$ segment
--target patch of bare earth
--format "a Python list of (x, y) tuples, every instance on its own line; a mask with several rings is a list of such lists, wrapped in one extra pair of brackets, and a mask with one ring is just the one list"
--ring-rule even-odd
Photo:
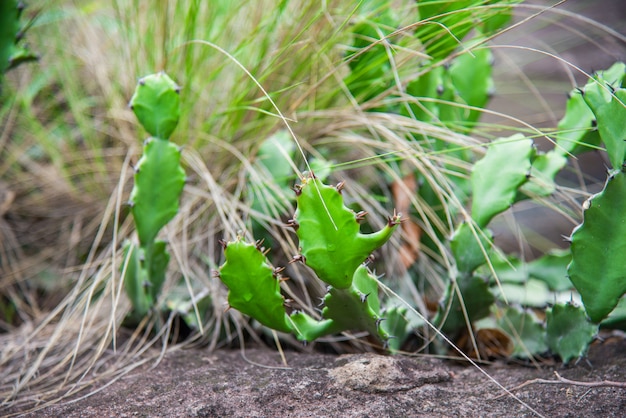
[[(243, 358), (241, 351), (219, 351), (211, 353), (201, 350), (178, 350), (169, 353), (157, 367), (127, 376), (84, 399), (58, 404), (27, 415), (53, 417), (319, 417), (504, 417), (528, 417), (536, 415), (510, 396), (506, 395), (476, 368), (452, 362), (423, 357), (417, 358), (363, 354), (337, 356), (285, 352), (290, 368), (283, 368), (279, 354), (269, 349), (247, 349)], [(545, 417), (622, 417), (626, 408), (626, 388), (580, 386), (564, 383), (555, 384), (536, 383), (514, 390), (515, 395)], [(620, 338), (592, 345), (588, 362), (582, 361), (575, 365), (541, 369), (501, 364), (483, 366), (486, 372), (507, 388), (514, 388), (532, 379), (556, 380), (555, 370), (564, 378), (587, 382), (626, 381), (626, 341)]]

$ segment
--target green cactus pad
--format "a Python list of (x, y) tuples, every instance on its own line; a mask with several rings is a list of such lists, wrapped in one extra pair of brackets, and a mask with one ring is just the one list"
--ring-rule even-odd
[(571, 359), (582, 357), (586, 352), (590, 343), (598, 331), (598, 326), (590, 323), (586, 319), (584, 310), (570, 303), (565, 304), (557, 304), (553, 308), (548, 310), (546, 314), (546, 320), (547, 344), (552, 352), (559, 355), (564, 363), (568, 363)]
[(180, 196), (185, 182), (185, 173), (180, 164), (181, 152), (176, 145), (168, 141), (157, 138), (151, 138), (144, 144), (144, 153), (137, 164), (135, 176), (135, 184), (130, 197), (130, 204), (141, 246), (145, 246), (154, 240), (158, 233), (178, 212)]
[(598, 132), (594, 127), (595, 116), (585, 101), (579, 90), (573, 90), (569, 94), (564, 117), (559, 122), (557, 128), (557, 137), (555, 151), (564, 154), (571, 154), (576, 155), (589, 150), (599, 147), (601, 140)]
[(22, 2), (15, 0), (2, 0), (0, 3), (0, 78), (8, 70), (15, 67), (21, 63), (29, 61), (36, 60), (37, 56), (24, 47), (19, 46), (20, 34), (23, 29), (20, 24), (20, 20), (23, 8)]
[(300, 311), (301, 312), (294, 312), (289, 318), (292, 328), (298, 339), (302, 341), (313, 341), (324, 336), (338, 333), (344, 331), (331, 319), (327, 319), (318, 321), (305, 313)]
[(147, 286), (149, 286), (149, 280), (146, 271), (141, 266), (140, 259), (143, 258), (138, 247), (129, 242), (124, 245), (124, 264), (126, 267), (124, 278), (124, 285), (126, 293), (132, 303), (134, 314), (139, 318), (145, 316), (153, 305), (153, 301), (150, 294), (147, 290)]
[(543, 197), (551, 195), (556, 189), (555, 177), (560, 170), (567, 164), (567, 158), (557, 148), (546, 153), (538, 154), (532, 163), (530, 181), (523, 184), (520, 188), (520, 193), (516, 198), (521, 199), (530, 196), (534, 196)]
[[(491, 306), (494, 302), (495, 298), (489, 289), (488, 283), (480, 277), (467, 277), (458, 279), (458, 289), (463, 297), (463, 302), (470, 324), (489, 315)], [(446, 293), (438, 311), (433, 321), (434, 325), (439, 325), (442, 332), (452, 335), (456, 333), (467, 326), (464, 312), (457, 294), (456, 283), (452, 282), (448, 286)], [(445, 312), (449, 305), (449, 312)]]
[(419, 20), (428, 20), (416, 28), (415, 34), (425, 46), (426, 53), (436, 60), (444, 58), (456, 49), (460, 40), (475, 27), (472, 17), (472, 11), (468, 9), (472, 4), (474, 0), (456, 0), (452, 1), (430, 0), (423, 0), (418, 3)]
[(124, 284), (126, 292), (133, 306), (133, 313), (135, 319), (139, 319), (146, 315), (154, 305), (156, 303), (165, 279), (165, 275), (170, 256), (166, 249), (166, 243), (163, 241), (157, 241), (147, 248), (139, 247), (129, 242), (125, 244), (124, 249), (125, 260), (123, 265), (127, 265), (124, 277)]
[(532, 140), (524, 138), (522, 134), (516, 134), (508, 138), (500, 138), (491, 143), (485, 156), (474, 165), (471, 176), (471, 182), (473, 191), (472, 212), (472, 217), (481, 228), (487, 226), (493, 217), (509, 208), (514, 203), (518, 188), (526, 182), (531, 171), (531, 161), (535, 154)]
[(219, 268), (219, 277), (228, 288), (228, 301), (231, 307), (254, 318), (264, 325), (282, 332), (291, 332), (292, 328), (284, 306), (284, 299), (280, 292), (280, 283), (272, 267), (268, 264), (265, 256), (257, 246), (244, 242), (240, 238), (226, 244), (224, 251), (226, 262)]
[[(454, 86), (462, 102), (470, 107), (481, 108), (485, 107), (494, 88), (493, 80), (491, 76), (492, 71), (493, 53), (488, 49), (479, 49), (470, 53), (469, 52), (459, 55), (452, 63), (450, 67), (450, 75)], [(471, 128), (478, 120), (482, 112), (474, 109), (458, 109), (462, 112), (461, 119)], [(479, 42), (483, 40), (479, 38), (471, 42)]]
[[(597, 79), (588, 83), (584, 90), (583, 98), (595, 116), (600, 136), (605, 145), (608, 156), (614, 169), (621, 167), (626, 157), (626, 89), (621, 88), (623, 78), (626, 71), (626, 64), (618, 63), (607, 71), (598, 73)], [(616, 78), (605, 78), (613, 75), (615, 68), (620, 75)]]
[(343, 289), (350, 287), (354, 273), (373, 251), (380, 247), (388, 240), (400, 221), (400, 216), (395, 216), (391, 218), (385, 227), (376, 233), (368, 234), (361, 234), (355, 213), (344, 205), (343, 199), (338, 189), (334, 187), (325, 185), (318, 179), (313, 177), (308, 177), (302, 180), (302, 184), (296, 187), (298, 208), (294, 216), (294, 224), (301, 248), (302, 260), (313, 269), (320, 279), (336, 288)]
[(367, 331), (372, 335), (378, 335), (381, 340), (386, 341), (389, 337), (386, 331), (380, 325), (381, 319), (379, 310), (380, 306), (378, 298), (378, 286), (376, 280), (364, 265), (360, 265), (353, 276), (355, 276), (353, 284), (349, 289), (337, 289), (332, 287), (324, 300), (325, 306), (322, 312), (322, 316), (333, 320), (337, 327), (342, 330), (363, 330)]
[(153, 301), (156, 302), (159, 296), (166, 277), (167, 267), (170, 259), (170, 255), (166, 250), (166, 241), (156, 240), (152, 246), (146, 249), (146, 264), (150, 279), (150, 285), (148, 289)]
[(542, 354), (548, 350), (545, 334), (545, 330), (543, 326), (531, 311), (525, 312), (513, 307), (510, 307), (505, 309), (497, 321), (498, 326), (510, 336), (514, 344), (514, 350), (511, 356), (525, 358), (530, 358), (534, 355)]
[(455, 232), (450, 243), (451, 249), (455, 259), (459, 272), (470, 274), (478, 267), (485, 263), (486, 257), (489, 253), (492, 244), (491, 240), (487, 240), (486, 237), (480, 235), (481, 231), (477, 229), (478, 238), (475, 236), (468, 223), (461, 223)]
[(626, 264), (622, 256), (626, 253), (626, 173), (618, 170), (610, 176), (603, 190), (585, 202), (587, 207), (583, 215), (583, 223), (575, 229), (571, 237), (572, 261), (568, 268), (569, 277), (581, 296), (587, 312), (592, 321), (598, 323), (608, 315), (617, 304), (619, 299), (626, 291)]
[(389, 349), (393, 354), (399, 350), (409, 334), (409, 322), (406, 316), (408, 311), (407, 308), (395, 306), (386, 310), (383, 315), (385, 319), (380, 325), (389, 336), (387, 343)]
[(163, 72), (150, 75), (140, 79), (134, 94), (129, 104), (138, 119), (145, 129), (151, 136), (163, 139), (168, 139), (176, 127), (179, 121), (180, 111), (180, 105), (179, 88), (173, 80)]

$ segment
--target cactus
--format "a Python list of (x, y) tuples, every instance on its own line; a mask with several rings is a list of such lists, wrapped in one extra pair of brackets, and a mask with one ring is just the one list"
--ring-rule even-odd
[[(494, 85), (492, 77), (493, 55), (490, 49), (485, 48), (462, 54), (453, 60), (450, 66), (449, 70), (452, 83), (459, 97), (459, 102), (475, 108), (484, 108), (494, 90)], [(478, 120), (481, 114), (480, 110), (472, 109), (465, 109), (459, 108), (460, 118), (459, 122), (463, 123), (470, 130)], [(472, 40), (472, 43), (478, 43), (484, 40), (479, 37)]]
[(571, 236), (572, 261), (568, 268), (569, 278), (581, 295), (587, 313), (593, 322), (599, 323), (614, 309), (622, 295), (626, 293), (626, 267), (619, 256), (626, 250), (624, 214), (626, 210), (626, 176), (625, 169), (626, 149), (624, 131), (626, 124), (626, 89), (622, 87), (626, 76), (626, 63), (617, 63), (607, 70), (599, 72), (589, 81), (581, 92), (582, 98), (595, 118), (599, 135), (605, 146), (610, 162), (613, 167), (602, 191), (588, 199), (584, 206), (583, 223), (575, 228)]
[(626, 172), (622, 169), (611, 174), (603, 190), (589, 199), (585, 204), (587, 208), (584, 212), (583, 223), (574, 230), (571, 236), (572, 263), (568, 266), (568, 272), (570, 279), (580, 294), (588, 314), (592, 321), (599, 322), (607, 316), (617, 304), (619, 299), (626, 291), (626, 265), (621, 256), (626, 250), (626, 224), (625, 220), (626, 208)]
[(557, 304), (546, 312), (546, 322), (547, 344), (552, 352), (559, 355), (564, 363), (568, 363), (571, 359), (582, 357), (586, 352), (590, 342), (598, 331), (598, 326), (590, 323), (586, 319), (584, 310), (580, 307), (575, 306), (573, 303)]
[(361, 2), (360, 10), (365, 17), (352, 28), (353, 38), (352, 46), (355, 56), (349, 58), (350, 73), (345, 80), (346, 85), (353, 95), (363, 102), (368, 100), (388, 89), (393, 79), (391, 75), (391, 67), (384, 44), (370, 45), (383, 37), (388, 35), (399, 26), (399, 21), (392, 9), (388, 5), (386, 1), (376, 0), (369, 0)]
[(125, 274), (124, 279), (126, 291), (133, 305), (133, 316), (137, 319), (146, 315), (155, 304), (164, 281), (169, 258), (165, 242), (156, 239), (159, 232), (178, 212), (180, 198), (185, 181), (185, 173), (180, 164), (181, 150), (167, 139), (178, 123), (180, 105), (178, 92), (179, 88), (164, 72), (141, 78), (129, 104), (140, 122), (151, 136), (144, 143), (143, 154), (135, 168), (135, 182), (129, 201), (140, 244), (125, 243)]
[(486, 227), (493, 217), (507, 209), (514, 203), (518, 188), (527, 181), (531, 171), (531, 162), (535, 154), (532, 140), (526, 139), (520, 134), (516, 134), (508, 138), (503, 138), (493, 141), (490, 145), (484, 158), (474, 164), (471, 176), (473, 194), (472, 207), (472, 217), (479, 227)]
[[(426, 53), (436, 60), (444, 59), (458, 47), (458, 43), (473, 29), (477, 29), (482, 34), (489, 35), (503, 27), (510, 19), (512, 5), (522, 0), (498, 0), (486, 2), (481, 0), (453, 0), (449, 1), (433, 0), (423, 0), (418, 3), (419, 18), (425, 22), (416, 29), (415, 34), (424, 44)], [(480, 17), (479, 22), (474, 22), (472, 6), (482, 6), (486, 3), (492, 4), (497, 7), (480, 10)]]
[(297, 311), (287, 314), (283, 297), (280, 293), (280, 269), (272, 268), (260, 246), (243, 242), (241, 238), (223, 244), (225, 259), (218, 272), (220, 278), (229, 289), (228, 300), (230, 306), (254, 318), (264, 325), (282, 332), (293, 332), (300, 340), (311, 341), (322, 336), (349, 330), (363, 330), (377, 336), (386, 344), (391, 336), (386, 329), (396, 331), (404, 338), (403, 321), (397, 317), (401, 311), (391, 310), (394, 321), (391, 328), (381, 327), (383, 318), (379, 300), (377, 279), (364, 264), (371, 252), (383, 245), (400, 222), (400, 215), (393, 216), (381, 231), (371, 234), (360, 234), (358, 220), (364, 215), (356, 214), (345, 206), (340, 192), (341, 186), (335, 188), (324, 184), (311, 174), (296, 187), (297, 211), (290, 223), (297, 231), (301, 253), (294, 257), (294, 261), (301, 261), (313, 269), (321, 280), (330, 285), (323, 299), (323, 307), (319, 321), (302, 311)]
[[(532, 141), (518, 134), (511, 137), (494, 140), (490, 145), (484, 157), (475, 163), (471, 175), (471, 184), (473, 197), (471, 215), (475, 225), (473, 229), (468, 222), (460, 223), (451, 240), (450, 246), (455, 259), (458, 272), (456, 280), (450, 282), (434, 320), (435, 324), (440, 324), (443, 332), (453, 334), (466, 326), (466, 320), (472, 322), (489, 315), (491, 306), (495, 300), (487, 281), (475, 275), (475, 270), (487, 262), (493, 243), (486, 228), (491, 220), (500, 213), (508, 209), (514, 202), (519, 189), (527, 180), (535, 152)], [(459, 292), (464, 306), (462, 310)]]
[(522, 311), (513, 307), (506, 308), (497, 321), (498, 326), (510, 336), (514, 345), (512, 356), (524, 358), (529, 358), (536, 354), (541, 354), (547, 351), (548, 347), (546, 341), (546, 332), (543, 326), (531, 311)]
[(20, 19), (25, 6), (23, 2), (16, 0), (2, 0), (0, 3), (0, 83), (3, 74), (7, 71), (15, 67), (24, 62), (32, 61), (37, 59), (37, 55), (28, 50), (28, 48), (19, 45), (27, 28), (21, 26)]
[(342, 182), (336, 187), (325, 185), (312, 175), (302, 180), (302, 184), (296, 186), (297, 203), (298, 207), (290, 224), (295, 228), (300, 243), (301, 253), (297, 257), (314, 270), (320, 279), (337, 288), (344, 289), (350, 287), (355, 271), (368, 257), (376, 249), (382, 246), (389, 238), (400, 221), (400, 216), (394, 215), (383, 229), (373, 234), (361, 234), (358, 220), (363, 218), (364, 213), (355, 215), (353, 211), (344, 206), (341, 194)]
[(626, 157), (626, 146), (624, 130), (626, 123), (626, 88), (622, 88), (622, 84), (626, 76), (626, 63), (617, 63), (608, 70), (597, 74), (595, 78), (589, 82), (583, 91), (583, 98), (595, 116), (598, 131), (606, 149), (611, 165), (616, 169), (622, 166)]

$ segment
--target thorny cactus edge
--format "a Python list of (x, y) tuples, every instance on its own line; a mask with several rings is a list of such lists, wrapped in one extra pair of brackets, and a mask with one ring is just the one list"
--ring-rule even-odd
[(314, 270), (319, 278), (330, 285), (324, 298), (321, 318), (317, 319), (302, 311), (296, 310), (288, 315), (284, 298), (280, 293), (281, 268), (272, 268), (266, 258), (266, 253), (260, 243), (252, 244), (246, 243), (239, 237), (233, 242), (223, 243), (226, 262), (219, 268), (218, 275), (229, 289), (228, 300), (230, 306), (256, 319), (265, 326), (284, 332), (293, 332), (300, 340), (311, 341), (322, 336), (350, 330), (364, 330), (378, 336), (386, 345), (391, 337), (381, 323), (384, 319), (378, 297), (377, 279), (364, 264), (372, 252), (387, 241), (401, 220), (401, 215), (394, 215), (381, 231), (371, 234), (360, 234), (358, 221), (364, 218), (364, 213), (357, 214), (345, 206), (340, 193), (343, 183), (336, 187), (326, 185), (312, 175), (302, 179), (302, 184), (295, 187), (297, 198), (297, 212), (288, 224), (296, 230), (302, 251), (292, 261), (301, 261)]
[(12, 0), (2, 0), (0, 3), (0, 88), (1, 90), (2, 80), (5, 72), (25, 62), (37, 60), (38, 56), (26, 47), (20, 45), (26, 31), (31, 24), (29, 23), (24, 26), (21, 25), (21, 18), (25, 5), (22, 1)]
[(185, 181), (185, 173), (180, 163), (181, 151), (179, 147), (169, 141), (169, 137), (178, 123), (180, 110), (179, 86), (162, 72), (141, 78), (129, 105), (143, 126), (153, 136), (144, 141), (143, 154), (135, 167), (134, 184), (129, 203), (139, 239), (139, 246), (128, 242), (125, 247), (126, 261), (125, 282), (126, 290), (133, 304), (135, 318), (144, 317), (155, 304), (164, 281), (169, 258), (165, 243), (156, 239), (159, 232), (178, 212), (180, 199)]
[(374, 234), (361, 234), (359, 223), (367, 215), (363, 212), (356, 214), (344, 205), (341, 193), (343, 182), (334, 187), (326, 185), (312, 175), (303, 179), (301, 184), (295, 187), (297, 198), (297, 210), (290, 224), (296, 231), (301, 252), (296, 258), (312, 268), (321, 280), (337, 288), (345, 289), (350, 287), (355, 271), (370, 255), (375, 250), (388, 241), (401, 219), (400, 215), (395, 214), (388, 221), (384, 228)]

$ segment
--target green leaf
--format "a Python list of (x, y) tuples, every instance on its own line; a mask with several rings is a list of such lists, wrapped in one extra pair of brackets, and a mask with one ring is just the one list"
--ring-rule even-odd
[(386, 310), (384, 314), (385, 319), (380, 325), (389, 336), (388, 345), (391, 352), (394, 353), (399, 350), (409, 334), (409, 322), (406, 316), (407, 314), (407, 308), (395, 306)]
[(551, 291), (559, 292), (571, 289), (572, 285), (567, 275), (567, 268), (572, 258), (570, 250), (554, 250), (527, 264), (528, 270), (530, 276), (546, 283)]
[(508, 138), (500, 138), (491, 143), (485, 156), (474, 165), (471, 176), (471, 182), (473, 191), (472, 212), (472, 217), (481, 228), (487, 226), (493, 217), (509, 208), (513, 203), (519, 187), (526, 182), (531, 169), (531, 161), (535, 153), (532, 140), (524, 138), (522, 134), (516, 134)]
[(140, 242), (143, 248), (150, 244), (155, 238), (160, 230), (177, 214), (179, 207), (179, 201), (185, 181), (185, 173), (180, 164), (180, 151), (176, 145), (168, 141), (157, 138), (151, 138), (144, 144), (144, 153), (137, 165), (135, 175), (135, 184), (130, 197), (130, 204)]
[(459, 271), (470, 274), (477, 268), (486, 262), (486, 255), (488, 255), (492, 244), (492, 242), (481, 235), (481, 231), (475, 227), (477, 236), (475, 236), (469, 224), (465, 222), (459, 225), (452, 238), (450, 245)]
[[(467, 105), (472, 107), (483, 108), (488, 103), (489, 96), (494, 89), (493, 81), (491, 77), (493, 54), (488, 48), (483, 49), (478, 49), (470, 53), (469, 52), (459, 55), (452, 63), (450, 67), (450, 75), (454, 86), (462, 102)], [(458, 108), (462, 114), (460, 118), (470, 129), (483, 113), (477, 110)], [(473, 43), (482, 40), (478, 38), (471, 41)]]
[[(469, 318), (469, 322), (472, 323), (489, 315), (491, 306), (494, 303), (495, 299), (489, 288), (488, 284), (480, 277), (471, 277), (457, 280), (458, 284), (458, 288), (463, 298), (463, 304)], [(454, 334), (460, 330), (466, 328), (466, 321), (463, 308), (457, 294), (456, 283), (452, 282), (448, 285), (444, 299), (440, 304), (440, 307), (433, 321), (434, 325), (439, 325), (441, 331), (447, 334)], [(445, 312), (449, 305), (451, 307), (447, 313)]]
[(619, 171), (613, 173), (607, 181), (603, 190), (589, 199), (586, 203), (587, 208), (583, 214), (583, 223), (575, 229), (571, 237), (572, 262), (568, 269), (570, 279), (580, 294), (588, 314), (592, 321), (598, 323), (608, 315), (617, 304), (619, 299), (626, 291), (626, 264), (622, 256), (626, 253), (626, 173)]
[[(155, 241), (153, 246), (148, 247), (146, 250), (146, 255), (145, 264), (149, 271), (149, 277), (150, 285), (148, 289), (154, 302), (158, 299), (164, 282), (166, 277), (167, 267), (169, 262), (170, 256), (166, 249), (166, 241)], [(150, 255), (147, 254), (151, 251)]]
[(283, 304), (284, 299), (280, 292), (280, 283), (273, 270), (267, 262), (265, 255), (255, 245), (243, 242), (240, 238), (225, 245), (224, 254), (226, 260), (219, 270), (219, 276), (221, 280), (229, 289), (228, 296), (229, 305), (243, 313), (254, 318), (262, 324), (279, 331), (286, 332), (291, 332), (292, 328)]
[(555, 177), (558, 173), (567, 163), (567, 157), (557, 150), (551, 150), (551, 151), (537, 155), (532, 162), (530, 181), (523, 184), (520, 188), (520, 192), (527, 196), (533, 197), (534, 196), (543, 197), (551, 195), (556, 189)]
[[(380, 305), (377, 294), (378, 288), (376, 281), (364, 265), (360, 265), (355, 274), (354, 284), (349, 289), (339, 289), (331, 287), (324, 300), (325, 307), (322, 311), (322, 316), (326, 319), (331, 319), (339, 330), (357, 330), (368, 331), (371, 335), (378, 336), (382, 341), (386, 341), (389, 337), (384, 328), (380, 327), (381, 318), (378, 311)], [(356, 288), (357, 282), (361, 289)], [(362, 289), (369, 293), (361, 292)]]
[(512, 356), (524, 358), (528, 358), (546, 352), (548, 348), (546, 341), (545, 329), (535, 316), (530, 312), (523, 312), (515, 308), (506, 308), (503, 315), (499, 317), (497, 322), (499, 327), (512, 337), (514, 344), (514, 349)]
[(564, 363), (568, 363), (571, 359), (581, 357), (585, 354), (590, 343), (598, 331), (598, 326), (588, 322), (583, 309), (572, 304), (568, 303), (566, 304), (557, 304), (553, 308), (548, 310), (546, 314), (547, 322), (546, 330), (547, 334), (547, 343), (551, 351), (559, 355), (562, 359)]
[[(406, 93), (414, 98), (417, 103), (412, 102), (408, 105), (411, 111), (411, 116), (420, 121), (430, 122), (439, 120), (439, 103), (429, 100), (419, 100), (423, 98), (429, 98), (434, 99), (440, 96), (439, 91), (443, 90), (443, 74), (445, 70), (444, 66), (440, 66), (432, 69), (416, 79), (409, 82), (406, 88)], [(402, 113), (409, 117), (408, 111)]]
[(296, 229), (304, 262), (313, 269), (320, 279), (336, 288), (345, 289), (351, 286), (353, 277), (356, 270), (369, 256), (372, 252), (383, 245), (391, 236), (401, 219), (397, 216), (389, 220), (386, 226), (376, 233), (368, 234), (362, 234), (354, 212), (344, 205), (342, 196), (337, 188), (323, 184), (319, 179), (309, 177), (302, 180), (302, 184), (297, 187), (297, 203), (298, 207), (294, 216), (293, 225)]
[(451, 0), (447, 1), (437, 0), (423, 0), (418, 2), (418, 10), (420, 20), (425, 21), (415, 29), (415, 34), (425, 46), (426, 52), (430, 56), (435, 60), (439, 60), (444, 58), (454, 51), (458, 46), (460, 41), (474, 28), (474, 22), (472, 18), (472, 11), (466, 8), (472, 5), (473, 0)]
[(554, 301), (555, 295), (551, 292), (550, 292), (546, 283), (536, 279), (529, 279), (523, 283), (503, 283), (497, 287), (494, 286), (494, 292), (499, 296), (503, 295), (505, 299), (509, 303), (513, 303), (528, 306), (543, 308), (549, 303)]
[(612, 80), (607, 80), (602, 77), (603, 73), (599, 73), (597, 81), (601, 86), (592, 85), (585, 88), (583, 98), (595, 115), (600, 136), (605, 145), (609, 159), (614, 169), (622, 166), (626, 157), (626, 89), (620, 88), (621, 84), (621, 80), (617, 86), (611, 85)]
[(293, 170), (288, 163), (289, 160), (293, 160), (296, 148), (294, 141), (287, 131), (281, 130), (268, 138), (261, 144), (257, 156), (257, 163), (263, 167), (271, 176), (273, 180), (283, 188), (288, 188), (288, 186), (294, 176)]
[(622, 297), (613, 311), (601, 322), (600, 327), (604, 329), (618, 329), (626, 332), (626, 297)]
[(371, 99), (389, 88), (393, 79), (387, 49), (383, 43), (373, 44), (388, 35), (398, 28), (399, 22), (392, 9), (385, 1), (375, 0), (362, 1), (359, 10), (362, 14), (361, 19), (352, 27), (353, 39), (351, 48), (353, 52), (350, 56), (349, 66), (351, 71), (345, 79), (346, 85), (352, 94), (361, 103)]
[(180, 89), (172, 79), (163, 72), (150, 75), (140, 79), (130, 103), (131, 107), (139, 121), (151, 136), (163, 139), (168, 139), (178, 124), (180, 115), (180, 100), (179, 93)]
[(26, 28), (22, 27), (20, 21), (23, 8), (22, 2), (15, 0), (2, 0), (0, 3), (0, 85), (3, 74), (7, 71), (18, 66), (19, 64), (37, 59), (37, 55), (33, 53), (26, 48), (19, 45), (20, 42)]
[(594, 126), (595, 121), (595, 117), (579, 90), (572, 90), (569, 94), (564, 117), (559, 121), (558, 126), (556, 145), (554, 151), (564, 155), (571, 154), (576, 155), (594, 148), (599, 147), (601, 141), (598, 133)]
[(143, 251), (135, 245), (127, 241), (124, 246), (124, 262), (121, 267), (124, 274), (123, 278), (125, 290), (131, 302), (133, 309), (133, 315), (137, 319), (143, 318), (150, 310), (154, 304), (154, 300), (148, 290), (150, 283), (146, 270), (142, 268), (140, 260), (143, 258)]
[(481, 32), (488, 35), (494, 33), (505, 26), (511, 19), (513, 7), (509, 6), (520, 3), (524, 0), (489, 0), (483, 3), (486, 5), (502, 5), (502, 8), (492, 8), (487, 11), (480, 11), (486, 15), (488, 15), (480, 20), (481, 28)]

